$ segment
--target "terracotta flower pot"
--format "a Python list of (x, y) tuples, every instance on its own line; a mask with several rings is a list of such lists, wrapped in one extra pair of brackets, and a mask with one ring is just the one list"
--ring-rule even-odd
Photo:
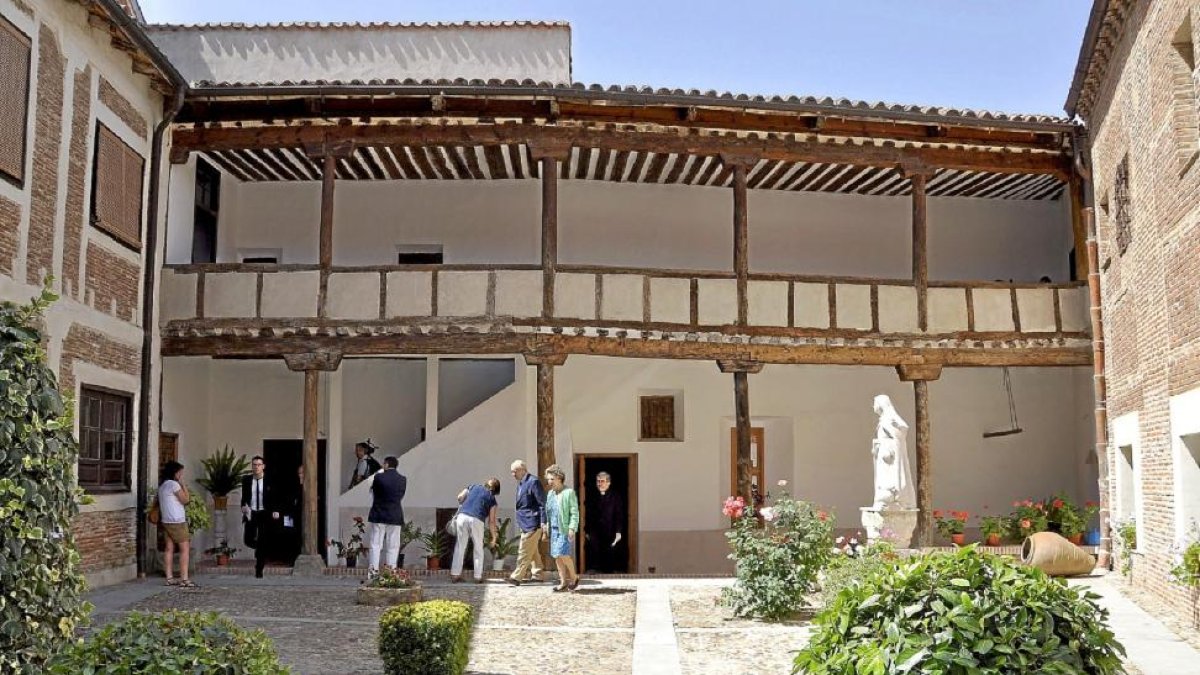
[(428, 557), (427, 560), (427, 569), (432, 570), (440, 570), (440, 558), (436, 557)]
[(218, 566), (227, 566), (229, 562), (229, 556), (224, 554), (217, 554), (216, 557), (216, 562)]
[(992, 534), (988, 534), (986, 540), (986, 545), (994, 547), (1000, 545), (1000, 535), (994, 533)]
[(221, 496), (214, 495), (213, 498), (214, 506), (214, 510), (221, 511), (226, 510), (228, 503), (228, 495), (219, 495)]
[(1077, 546), (1081, 544), (1083, 539), (1083, 533), (1078, 533), (1067, 537), (1069, 542)]
[(357, 564), (357, 557), (346, 557), (346, 567), (351, 569), (356, 568)]
[(952, 534), (951, 539), (952, 543), (957, 546), (962, 546), (965, 541), (965, 535), (961, 533), (956, 534)]

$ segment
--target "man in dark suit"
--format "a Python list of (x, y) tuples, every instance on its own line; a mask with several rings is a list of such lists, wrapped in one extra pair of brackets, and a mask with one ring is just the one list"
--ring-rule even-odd
[(373, 498), (372, 505), (368, 515), (368, 522), (372, 524), (372, 537), (369, 552), (369, 562), (368, 575), (374, 575), (379, 571), (380, 555), (389, 566), (398, 558), (401, 532), (404, 522), (402, 500), (406, 491), (407, 479), (397, 471), (398, 461), (396, 457), (390, 456), (385, 459), (383, 470), (375, 474), (370, 490)]
[(244, 530), (244, 542), (249, 547), (255, 549), (255, 576), (262, 579), (267, 553), (280, 520), (280, 514), (274, 487), (265, 474), (265, 462), (261, 456), (254, 456), (251, 463), (252, 473), (242, 479), (241, 502)]

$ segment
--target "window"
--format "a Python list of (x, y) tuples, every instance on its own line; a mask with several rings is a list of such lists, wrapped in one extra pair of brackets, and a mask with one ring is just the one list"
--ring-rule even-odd
[(662, 440), (682, 440), (681, 435), (677, 433), (676, 399), (675, 395), (642, 395), (640, 399), (640, 421), (639, 440), (645, 441)]
[(282, 259), (282, 249), (276, 248), (247, 248), (238, 250), (238, 258), (239, 262), (249, 264), (279, 264)]
[(80, 396), (80, 454), (78, 466), (78, 481), (80, 486), (94, 492), (111, 492), (128, 491), (130, 487), (130, 475), (132, 400), (131, 395), (83, 386)]
[(196, 169), (194, 220), (192, 255), (192, 263), (216, 263), (218, 217), (220, 202), (220, 172), (203, 159), (198, 159)]
[(1191, 18), (1189, 14), (1178, 28), (1172, 39), (1168, 57), (1171, 74), (1172, 109), (1172, 123), (1176, 146), (1176, 152), (1180, 173), (1185, 172), (1192, 164), (1200, 150), (1200, 113), (1197, 109), (1197, 97), (1195, 77), (1195, 53)]
[(397, 245), (397, 263), (403, 265), (410, 264), (414, 265), (421, 264), (442, 264), (444, 259), (443, 246), (439, 245)]
[(91, 221), (93, 225), (109, 234), (122, 243), (137, 250), (141, 249), (141, 223), (144, 159), (105, 126), (100, 123), (97, 127), (93, 179), (93, 188)]
[(1129, 190), (1129, 165), (1127, 154), (1116, 167), (1112, 197), (1112, 203), (1114, 236), (1119, 255), (1124, 255), (1132, 240), (1131, 228), (1130, 197)]
[(24, 174), (31, 57), (31, 40), (5, 19), (0, 18), (0, 91), (5, 92), (0, 98), (0, 174), (22, 186), (24, 180)]

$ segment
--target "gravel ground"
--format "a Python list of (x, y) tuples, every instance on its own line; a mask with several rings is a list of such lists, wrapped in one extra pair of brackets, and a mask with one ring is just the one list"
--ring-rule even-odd
[[(756, 620), (734, 617), (729, 609), (719, 603), (723, 588), (715, 586), (690, 586), (678, 585), (671, 588), (670, 596), (676, 629), (708, 628), (748, 628), (779, 625)], [(809, 610), (803, 612), (794, 620), (783, 624), (793, 626), (805, 626), (814, 612)]]
[(802, 627), (788, 626), (783, 628), (764, 628), (756, 630), (702, 631), (693, 632), (685, 630), (678, 631), (677, 636), (682, 672), (686, 675), (756, 675), (790, 673), (795, 652), (804, 646), (808, 639), (808, 630)]

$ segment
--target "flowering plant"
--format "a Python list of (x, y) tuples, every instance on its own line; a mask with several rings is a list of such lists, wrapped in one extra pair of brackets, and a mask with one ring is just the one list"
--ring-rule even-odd
[(1028, 500), (1014, 501), (1013, 505), (1015, 509), (1010, 518), (1010, 530), (1015, 537), (1022, 539), (1034, 533), (1048, 530), (1048, 515), (1044, 502), (1035, 502)]
[(981, 532), (984, 536), (997, 535), (1003, 535), (1006, 528), (1006, 524), (1005, 519), (999, 516), (985, 516), (980, 519), (980, 526)]
[(395, 569), (389, 566), (385, 565), (378, 572), (375, 576), (367, 581), (365, 585), (372, 588), (407, 588), (413, 586), (414, 582), (409, 572), (403, 569)]
[(223, 540), (216, 546), (204, 550), (205, 554), (218, 556), (223, 555), (231, 557), (238, 549), (228, 545), (227, 541)]
[(935, 510), (933, 514), (936, 524), (936, 528), (942, 535), (948, 537), (958, 534), (963, 534), (965, 523), (968, 519), (970, 514), (966, 511), (949, 511), (944, 513), (940, 510)]
[(363, 542), (365, 531), (365, 524), (363, 518), (356, 515), (353, 519), (354, 523), (352, 533), (347, 543), (344, 543), (339, 540), (331, 540), (327, 541), (327, 545), (336, 549), (336, 556), (339, 558), (356, 558), (364, 554), (367, 548)]
[(761, 526), (753, 510), (746, 508), (745, 500), (739, 497), (730, 497), (724, 501), (722, 512), (735, 521), (726, 536), (731, 548), (730, 558), (736, 562), (736, 578), (734, 584), (725, 590), (722, 600), (736, 615), (758, 617), (770, 620), (781, 620), (796, 613), (803, 605), (806, 595), (815, 588), (819, 572), (827, 566), (830, 560), (833, 523), (829, 515), (808, 503), (796, 500), (783, 491), (771, 504), (759, 511), (763, 521)]

